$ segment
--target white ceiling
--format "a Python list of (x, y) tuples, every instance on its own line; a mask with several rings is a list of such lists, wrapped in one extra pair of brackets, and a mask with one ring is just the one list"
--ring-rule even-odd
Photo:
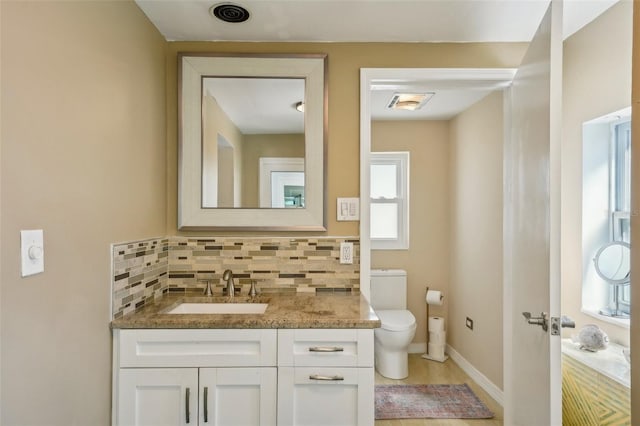
[[(545, 0), (239, 0), (233, 2), (249, 10), (251, 17), (245, 22), (237, 24), (223, 22), (209, 15), (210, 7), (221, 2), (214, 0), (135, 0), (138, 5), (168, 41), (221, 41), (328, 42), (528, 42), (535, 32), (549, 1)], [(439, 86), (415, 77), (387, 87), (379, 86), (372, 94), (372, 118), (377, 119), (448, 119), (472, 105), (496, 88), (494, 84), (478, 83), (461, 88), (440, 82)], [(564, 0), (564, 38), (568, 37), (601, 14), (619, 0)], [(385, 109), (394, 92), (411, 88), (416, 91), (435, 91), (436, 95), (421, 110), (412, 112)]]
[[(135, 1), (168, 41), (304, 41), (327, 42), (453, 42), (530, 41), (547, 6), (548, 0), (239, 0), (232, 2), (248, 9), (251, 15), (246, 22), (235, 24), (220, 21), (208, 14), (211, 6), (222, 2), (214, 0), (137, 0)], [(564, 37), (572, 34), (618, 0), (564, 0)]]

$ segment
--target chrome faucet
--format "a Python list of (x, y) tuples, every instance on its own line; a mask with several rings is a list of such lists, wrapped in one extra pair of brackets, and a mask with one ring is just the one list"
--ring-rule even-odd
[(233, 298), (235, 293), (235, 289), (233, 275), (232, 270), (228, 269), (224, 271), (223, 276), (223, 280), (227, 280), (227, 285), (226, 289), (227, 295), (231, 298)]

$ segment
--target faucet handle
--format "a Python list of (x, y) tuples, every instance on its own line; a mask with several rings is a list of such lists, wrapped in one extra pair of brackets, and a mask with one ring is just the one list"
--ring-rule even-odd
[(204, 295), (207, 296), (212, 296), (213, 294), (212, 288), (211, 286), (212, 280), (208, 279), (202, 279), (197, 281), (205, 282), (206, 284), (206, 286), (203, 292)]
[(256, 280), (251, 280), (251, 286), (249, 291), (249, 295), (250, 297), (254, 297), (258, 295), (256, 284)]

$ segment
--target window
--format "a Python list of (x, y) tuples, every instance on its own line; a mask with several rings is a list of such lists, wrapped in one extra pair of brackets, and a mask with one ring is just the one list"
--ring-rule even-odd
[[(612, 239), (615, 241), (622, 241), (630, 243), (631, 179), (631, 132), (630, 121), (626, 120), (612, 125), (613, 142), (611, 159), (612, 183), (610, 205), (610, 217), (612, 233)], [(630, 286), (624, 286), (622, 291), (618, 292), (618, 300), (621, 311), (628, 314), (630, 311)]]
[(582, 310), (586, 313), (619, 325), (628, 326), (628, 320), (624, 317), (630, 313), (630, 298), (631, 286), (627, 285), (618, 286), (609, 283), (596, 273), (594, 259), (599, 250), (613, 241), (630, 242), (631, 142), (630, 107), (584, 123), (582, 132), (583, 140), (582, 161), (583, 165), (582, 222), (583, 277), (582, 284)]
[(370, 233), (372, 249), (392, 250), (409, 249), (409, 152), (373, 152), (371, 156)]

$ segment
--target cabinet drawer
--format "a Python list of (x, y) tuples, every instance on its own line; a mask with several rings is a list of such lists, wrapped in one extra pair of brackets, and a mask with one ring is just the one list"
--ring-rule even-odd
[(317, 426), (336, 425), (369, 426), (374, 424), (374, 368), (312, 367), (279, 367), (278, 372), (278, 425), (283, 426), (293, 426), (300, 425)]
[(143, 330), (117, 330), (118, 341), (119, 367), (234, 367), (257, 366), (276, 366), (277, 330), (251, 329), (196, 330), (184, 329), (164, 329), (153, 330), (145, 329)]
[(278, 331), (278, 366), (329, 366), (352, 367), (372, 367), (374, 359), (373, 336), (373, 329), (283, 329)]

